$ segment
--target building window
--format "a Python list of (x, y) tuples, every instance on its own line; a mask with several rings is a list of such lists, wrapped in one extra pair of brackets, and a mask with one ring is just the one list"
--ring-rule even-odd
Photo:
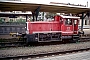
[(88, 25), (87, 20), (85, 20), (85, 25)]

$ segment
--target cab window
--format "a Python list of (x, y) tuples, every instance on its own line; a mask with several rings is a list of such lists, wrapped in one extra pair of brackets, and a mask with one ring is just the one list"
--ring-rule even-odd
[(74, 20), (74, 24), (76, 25), (77, 24), (77, 20)]
[(66, 19), (65, 21), (65, 25), (72, 25), (72, 19)]

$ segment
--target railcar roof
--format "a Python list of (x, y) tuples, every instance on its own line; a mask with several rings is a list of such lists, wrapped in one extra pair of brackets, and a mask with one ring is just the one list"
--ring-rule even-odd
[(64, 5), (60, 4), (41, 4), (26, 2), (21, 2), (17, 1), (19, 2), (15, 1), (0, 1), (0, 10), (3, 11), (32, 11), (32, 12), (36, 10), (34, 9), (36, 9), (40, 6), (41, 7), (40, 10), (42, 12), (51, 12), (64, 13), (69, 13), (76, 14), (88, 11), (90, 10), (90, 8), (86, 7), (78, 6)]
[(80, 19), (80, 17), (73, 16), (69, 16), (59, 15), (63, 18), (69, 18), (76, 19)]

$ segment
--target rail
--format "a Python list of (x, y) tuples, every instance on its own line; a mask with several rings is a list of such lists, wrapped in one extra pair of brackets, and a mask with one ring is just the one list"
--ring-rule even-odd
[(26, 55), (14, 56), (6, 57), (2, 58), (4, 57), (0, 58), (1, 59), (25, 59), (29, 58), (32, 59), (38, 57), (38, 58), (46, 56), (50, 56), (55, 55), (53, 56), (58, 55), (66, 54), (69, 53), (67, 54), (71, 53), (75, 52), (73, 53), (79, 52), (86, 51), (90, 50), (90, 48), (82, 48), (84, 49), (71, 50), (59, 52), (60, 51), (56, 52), (50, 52), (46, 53), (34, 54)]

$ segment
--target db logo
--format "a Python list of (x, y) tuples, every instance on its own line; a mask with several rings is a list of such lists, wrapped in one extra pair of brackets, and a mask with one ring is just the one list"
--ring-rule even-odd
[(70, 27), (67, 27), (67, 30), (70, 30)]

